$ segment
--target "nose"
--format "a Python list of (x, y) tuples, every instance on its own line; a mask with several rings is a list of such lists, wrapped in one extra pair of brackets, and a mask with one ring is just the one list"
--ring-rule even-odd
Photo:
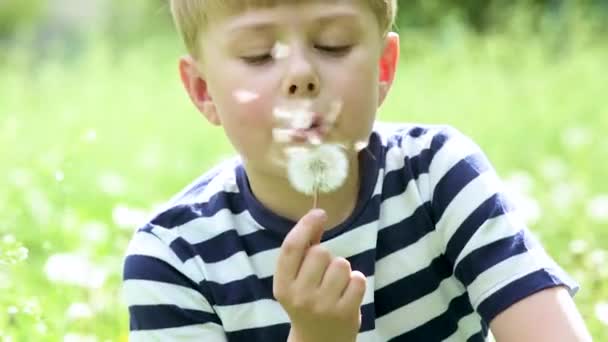
[(284, 94), (289, 97), (314, 97), (318, 95), (320, 86), (319, 78), (315, 67), (311, 61), (306, 56), (298, 54), (292, 53), (289, 58), (288, 70), (286, 73), (282, 86)]

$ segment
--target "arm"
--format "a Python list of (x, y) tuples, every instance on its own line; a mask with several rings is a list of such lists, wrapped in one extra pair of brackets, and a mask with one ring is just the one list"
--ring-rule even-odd
[(512, 202), (491, 165), (477, 145), (457, 132), (448, 130), (444, 134), (443, 145), (434, 156), (430, 169), (433, 213), (437, 220), (436, 228), (443, 237), (446, 256), (454, 266), (454, 274), (467, 289), (472, 306), (489, 325), (497, 341), (590, 341), (589, 335), (571, 298), (578, 289), (578, 285), (558, 266), (528, 229), (518, 213), (517, 204)]
[(137, 232), (132, 240), (124, 263), (123, 284), (123, 295), (129, 310), (130, 326), (129, 341), (206, 341), (215, 342), (226, 341), (226, 336), (220, 321), (207, 298), (205, 289), (200, 285), (203, 281), (198, 279), (194, 280), (187, 275), (180, 260), (167, 245), (153, 234), (146, 232)]
[(517, 302), (501, 313), (490, 323), (490, 328), (497, 342), (524, 342), (549, 341), (556, 342), (593, 341), (574, 303), (566, 289), (562, 287), (553, 287), (536, 293)]

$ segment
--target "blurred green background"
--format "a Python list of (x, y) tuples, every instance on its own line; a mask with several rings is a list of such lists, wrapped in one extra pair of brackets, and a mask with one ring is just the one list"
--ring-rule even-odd
[[(134, 228), (148, 213), (213, 164), (233, 153), (221, 131), (206, 124), (189, 102), (178, 79), (176, 59), (185, 51), (172, 26), (166, 1), (68, 0), (0, 0), (0, 340), (5, 341), (127, 341), (128, 321), (119, 290), (123, 254)], [(596, 341), (608, 341), (608, 152), (608, 1), (527, 0), (507, 1), (399, 1), (401, 8), (397, 26), (402, 38), (402, 57), (397, 82), (379, 116), (385, 120), (452, 124), (475, 139), (483, 147), (521, 206), (533, 231), (541, 238), (550, 254), (583, 285), (575, 300)]]

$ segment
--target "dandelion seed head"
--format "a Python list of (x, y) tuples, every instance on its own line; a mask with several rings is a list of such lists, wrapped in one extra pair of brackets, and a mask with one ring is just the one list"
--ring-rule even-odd
[(317, 189), (320, 193), (328, 193), (333, 191), (340, 187), (344, 182), (348, 174), (348, 160), (344, 151), (338, 144), (323, 144), (322, 145), (313, 147), (293, 147), (286, 150), (288, 164), (287, 168), (289, 181), (296, 190), (307, 195), (313, 195)]

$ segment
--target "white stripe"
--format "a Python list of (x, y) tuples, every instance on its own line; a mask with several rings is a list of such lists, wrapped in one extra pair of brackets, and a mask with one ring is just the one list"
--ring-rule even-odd
[(468, 287), (472, 304), (476, 310), (480, 303), (497, 291), (512, 282), (524, 276), (540, 269), (544, 266), (550, 265), (546, 262), (547, 258), (546, 253), (538, 249), (530, 250), (525, 253), (513, 256), (495, 265), (479, 275)]
[[(127, 249), (127, 255), (140, 255), (147, 256), (159, 259), (167, 263), (180, 272), (184, 274), (189, 278), (198, 283), (202, 281), (204, 278), (200, 268), (195, 265), (182, 263), (180, 259), (175, 255), (165, 242), (147, 232), (136, 232), (133, 237)], [(154, 232), (160, 232), (167, 235), (166, 230), (154, 228)]]
[(518, 216), (511, 213), (505, 213), (505, 214), (486, 220), (475, 232), (460, 252), (455, 262), (457, 266), (462, 260), (464, 258), (472, 252), (480, 248), (507, 237), (514, 236), (525, 228), (525, 223), (520, 220)]
[(249, 212), (245, 211), (234, 216), (229, 209), (220, 209), (214, 216), (197, 218), (173, 229), (178, 231), (180, 236), (186, 240), (189, 244), (197, 244), (211, 239), (227, 231), (238, 229), (238, 235), (245, 235), (259, 230), (259, 228), (254, 222)]
[(429, 148), (433, 136), (429, 134), (427, 139), (415, 138), (408, 135), (402, 136), (402, 142), (401, 146), (392, 146), (386, 153), (386, 172), (403, 169), (405, 160), (406, 156), (410, 159), (419, 156), (424, 150)]
[(481, 318), (478, 314), (474, 312), (460, 319), (458, 323), (458, 327), (456, 331), (450, 336), (442, 342), (458, 342), (465, 341), (472, 336), (482, 330), (481, 322)]
[(456, 231), (472, 212), (476, 210), (481, 204), (495, 194), (498, 188), (497, 178), (493, 172), (486, 172), (479, 175), (463, 188), (448, 205), (439, 221), (436, 225), (436, 229), (441, 233), (444, 243), (447, 244)]
[[(280, 248), (268, 250), (249, 256), (243, 251), (237, 253), (223, 260), (213, 263), (206, 263), (205, 266), (208, 276), (208, 280), (223, 284), (233, 281), (243, 279), (254, 274), (261, 278), (265, 278), (274, 274), (276, 267), (278, 257), (280, 252)], [(366, 251), (375, 247), (377, 234), (377, 220), (344, 233), (330, 240), (322, 242), (321, 245), (325, 247), (335, 256), (349, 257)], [(202, 262), (201, 256), (197, 256), (185, 262), (188, 264), (196, 264)], [(192, 265), (191, 268), (196, 267)]]
[(263, 327), (283, 323), (289, 322), (289, 317), (279, 303), (273, 300), (268, 299), (264, 299), (253, 302), (226, 306), (215, 306), (216, 311), (220, 317), (224, 328), (226, 332)]
[(415, 243), (399, 250), (380, 259), (376, 263), (376, 288), (380, 289), (429, 266), (431, 261), (435, 258), (441, 255), (442, 251), (438, 243), (438, 234), (434, 231), (427, 234)]
[(434, 156), (429, 167), (431, 189), (434, 191), (437, 184), (446, 173), (455, 165), (465, 158), (475, 153), (479, 153), (479, 147), (469, 139), (456, 132), (456, 136), (449, 137), (446, 142)]
[(448, 278), (443, 280), (437, 290), (427, 295), (422, 297), (407, 305), (401, 307), (384, 316), (381, 317), (376, 320), (376, 326), (382, 335), (382, 340), (388, 340), (420, 326), (434, 318), (439, 316), (447, 310), (449, 303), (452, 299), (464, 293), (464, 289), (462, 285), (453, 278)]
[(403, 193), (386, 199), (381, 203), (379, 225), (382, 229), (395, 224), (412, 215), (423, 202), (418, 191), (415, 180), (410, 180), (407, 185)]
[(129, 342), (164, 342), (169, 341), (192, 342), (206, 341), (221, 342), (227, 341), (227, 337), (220, 325), (213, 323), (186, 326), (177, 328), (171, 328), (152, 330), (131, 331), (129, 335)]
[(154, 281), (134, 279), (129, 279), (124, 282), (122, 287), (126, 302), (129, 306), (138, 305), (176, 305), (183, 309), (190, 309), (213, 313), (213, 309), (210, 305), (205, 297), (200, 293), (192, 289), (177, 285)]

